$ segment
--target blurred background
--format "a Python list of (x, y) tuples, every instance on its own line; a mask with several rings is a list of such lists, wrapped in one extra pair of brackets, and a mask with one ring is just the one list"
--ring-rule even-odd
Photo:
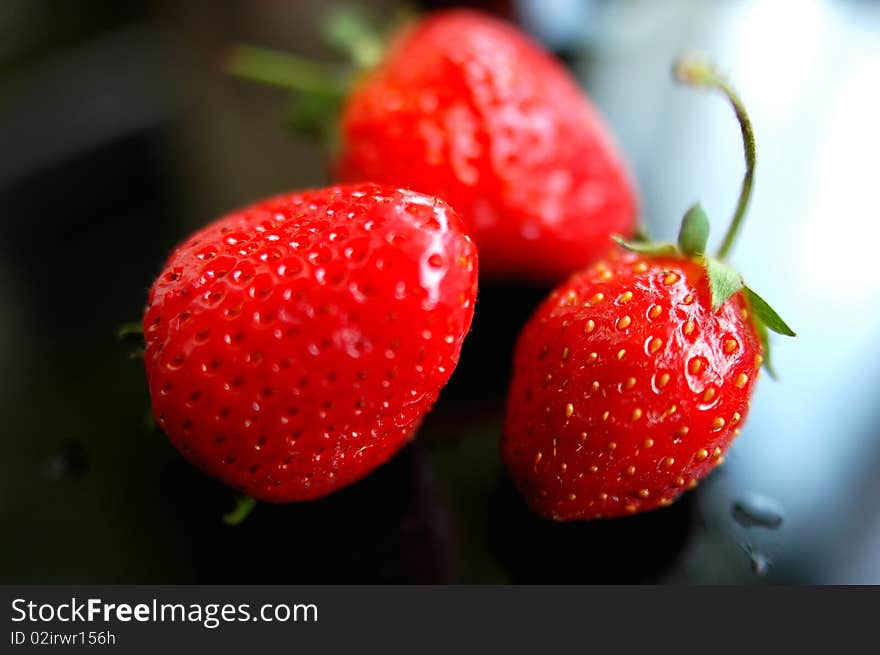
[[(780, 381), (761, 378), (748, 425), (713, 478), (668, 509), (627, 519), (571, 525), (549, 524), (528, 513), (503, 475), (497, 452), (509, 358), (516, 332), (547, 289), (485, 285), (459, 369), (415, 443), (365, 481), (315, 504), (258, 507), (241, 527), (226, 528), (219, 517), (233, 505), (233, 494), (187, 465), (147, 420), (149, 403), (141, 365), (113, 335), (119, 324), (139, 320), (149, 285), (176, 241), (229, 209), (282, 190), (325, 184), (328, 159), (322, 149), (290, 134), (284, 126), (285, 94), (231, 78), (220, 67), (228, 44), (248, 41), (332, 62), (316, 27), (333, 2), (281, 0), (219, 2), (3, 0), (0, 8), (0, 582), (181, 583), (198, 582), (481, 582), (880, 583), (880, 309), (878, 182), (880, 178), (880, 3), (861, 1), (526, 0), (473, 3), (518, 23), (568, 64), (611, 124), (638, 180), (646, 222), (656, 237), (673, 238), (683, 210), (699, 198), (718, 226), (733, 210), (743, 169), (740, 138), (731, 110), (719, 97), (674, 86), (668, 70), (675, 55), (694, 50), (710, 55), (735, 83), (750, 110), (758, 139), (758, 168), (750, 215), (733, 260), (799, 333), (797, 340), (777, 340), (774, 355)], [(397, 2), (361, 2), (381, 19), (396, 14)], [(422, 2), (410, 6), (420, 10), (461, 3)]]

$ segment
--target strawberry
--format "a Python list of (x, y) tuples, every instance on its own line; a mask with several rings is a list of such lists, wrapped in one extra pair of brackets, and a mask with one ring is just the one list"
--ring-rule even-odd
[[(637, 211), (635, 195), (620, 154), (603, 120), (564, 67), (514, 26), (472, 10), (449, 10), (426, 15), (395, 36), (378, 65), (365, 72), (341, 104), (340, 145), (336, 169), (339, 178), (346, 181), (373, 181), (404, 186), (446, 199), (465, 218), (480, 249), (482, 272), (493, 277), (557, 281), (603, 254), (610, 234), (632, 234)], [(264, 69), (272, 63), (264, 51), (240, 50), (231, 67), (237, 74), (302, 89), (302, 61), (273, 75)], [(307, 79), (313, 88), (318, 72)], [(326, 73), (327, 85), (335, 78)]]
[(709, 219), (698, 205), (690, 209), (683, 220), (678, 245), (619, 241), (623, 247), (612, 250), (607, 259), (574, 276), (551, 293), (524, 328), (517, 345), (502, 444), (502, 454), (510, 475), (534, 510), (557, 521), (626, 515), (667, 505), (717, 467), (747, 417), (752, 391), (763, 363), (767, 364), (766, 328), (793, 336), (792, 330), (724, 261), (741, 224), (749, 198), (754, 167), (754, 141), (751, 125), (739, 99), (711, 68), (699, 61), (683, 60), (677, 68), (679, 80), (722, 90), (729, 97), (741, 121), (747, 156), (747, 171), (737, 211), (718, 257), (705, 255)]
[(458, 215), (443, 201), (414, 192), (372, 185), (359, 185), (280, 195), (227, 215), (193, 235), (174, 251), (150, 291), (144, 321), (146, 371), (156, 419), (176, 448), (193, 464), (251, 497), (276, 502), (314, 499), (358, 480), (390, 458), (411, 437), (454, 370), (473, 313), (477, 280), (477, 252)]

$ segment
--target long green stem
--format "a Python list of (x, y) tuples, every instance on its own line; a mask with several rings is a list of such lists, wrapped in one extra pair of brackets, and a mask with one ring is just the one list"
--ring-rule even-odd
[(345, 96), (349, 85), (346, 74), (333, 67), (314, 62), (287, 52), (249, 45), (237, 45), (232, 50), (225, 66), (227, 72), (242, 78), (302, 93)]
[(740, 125), (742, 135), (746, 168), (738, 201), (733, 217), (717, 254), (718, 258), (722, 259), (726, 257), (732, 248), (740, 230), (746, 213), (751, 194), (756, 160), (756, 147), (754, 134), (751, 122), (744, 105), (736, 92), (720, 74), (708, 62), (692, 57), (683, 57), (676, 62), (674, 70), (676, 79), (686, 84), (720, 90), (732, 105)]

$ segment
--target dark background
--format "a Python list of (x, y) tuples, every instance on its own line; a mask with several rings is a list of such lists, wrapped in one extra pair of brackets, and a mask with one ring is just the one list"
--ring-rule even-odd
[[(530, 1), (480, 3), (518, 22), (568, 62), (611, 124), (639, 182), (646, 222), (657, 237), (672, 238), (682, 211), (699, 198), (719, 226), (734, 208), (742, 166), (739, 135), (729, 108), (719, 98), (678, 88), (670, 81), (669, 64), (682, 51), (706, 51), (729, 73), (751, 110), (760, 150), (751, 214), (734, 260), (799, 333), (797, 340), (777, 340), (774, 356), (782, 381), (761, 380), (749, 422), (721, 470), (682, 501), (662, 511), (615, 521), (555, 526), (528, 513), (502, 474), (496, 448), (513, 339), (545, 289), (485, 284), (460, 366), (414, 445), (365, 481), (324, 500), (304, 505), (262, 506), (239, 528), (225, 528), (218, 517), (232, 506), (232, 493), (185, 464), (160, 433), (150, 431), (143, 368), (113, 336), (118, 324), (140, 319), (147, 289), (171, 247), (189, 232), (224, 212), (267, 194), (326, 182), (327, 155), (282, 127), (285, 95), (223, 75), (219, 62), (225, 45), (242, 41), (282, 48), (322, 60), (334, 60), (315, 28), (332, 3), (279, 0), (256, 2), (131, 2), (3, 0), (0, 17), (0, 582), (50, 583), (261, 582), (880, 582), (880, 446), (877, 414), (880, 371), (878, 156), (880, 149), (880, 4), (868, 2)], [(733, 504), (756, 497), (785, 515), (780, 528), (746, 527), (734, 519)], [(369, 2), (379, 18), (394, 14), (394, 2)]]

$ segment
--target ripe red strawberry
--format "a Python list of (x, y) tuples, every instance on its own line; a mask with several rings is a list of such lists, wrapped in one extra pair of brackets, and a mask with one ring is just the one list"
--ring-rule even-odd
[(558, 519), (589, 518), (637, 512), (667, 504), (717, 465), (748, 413), (748, 401), (761, 364), (761, 346), (749, 319), (741, 291), (713, 313), (705, 268), (683, 257), (651, 258), (632, 253), (613, 252), (610, 260), (576, 276), (555, 290), (525, 327), (517, 348), (505, 430), (504, 459), (513, 478), (540, 513)]
[(155, 416), (175, 447), (192, 463), (255, 499), (280, 502), (313, 499), (357, 480), (390, 458), (412, 435), (456, 366), (462, 342), (472, 320), (477, 280), (477, 253), (457, 214), (445, 202), (413, 192), (370, 184), (281, 195), (228, 215), (196, 233), (174, 252), (151, 289), (144, 319), (146, 368)]
[(685, 60), (678, 72), (685, 81), (720, 88), (728, 94), (743, 124), (748, 166), (738, 209), (718, 259), (705, 256), (709, 220), (698, 206), (686, 213), (677, 247), (671, 244), (622, 243), (636, 253), (616, 248), (605, 261), (575, 276), (554, 291), (525, 326), (517, 346), (502, 447), (503, 457), (511, 476), (533, 508), (546, 517), (563, 520), (610, 517), (653, 509), (668, 504), (717, 466), (746, 417), (754, 384), (766, 355), (766, 328), (793, 335), (789, 327), (722, 261), (740, 225), (748, 199), (754, 163), (754, 146), (751, 126), (738, 98), (709, 67)]
[[(495, 277), (514, 277), (556, 281), (597, 259), (605, 251), (610, 234), (632, 234), (637, 212), (635, 195), (621, 157), (603, 120), (565, 68), (523, 33), (504, 21), (471, 10), (451, 10), (428, 14), (395, 36), (378, 65), (363, 74), (342, 107), (337, 175), (344, 181), (373, 181), (403, 186), (444, 198), (464, 216), (480, 249), (482, 273)], [(279, 57), (265, 58), (265, 51), (241, 50), (231, 67), (238, 74), (293, 87), (314, 87), (313, 74), (305, 85), (286, 69), (267, 76), (265, 68)], [(290, 69), (302, 70), (302, 61)]]

